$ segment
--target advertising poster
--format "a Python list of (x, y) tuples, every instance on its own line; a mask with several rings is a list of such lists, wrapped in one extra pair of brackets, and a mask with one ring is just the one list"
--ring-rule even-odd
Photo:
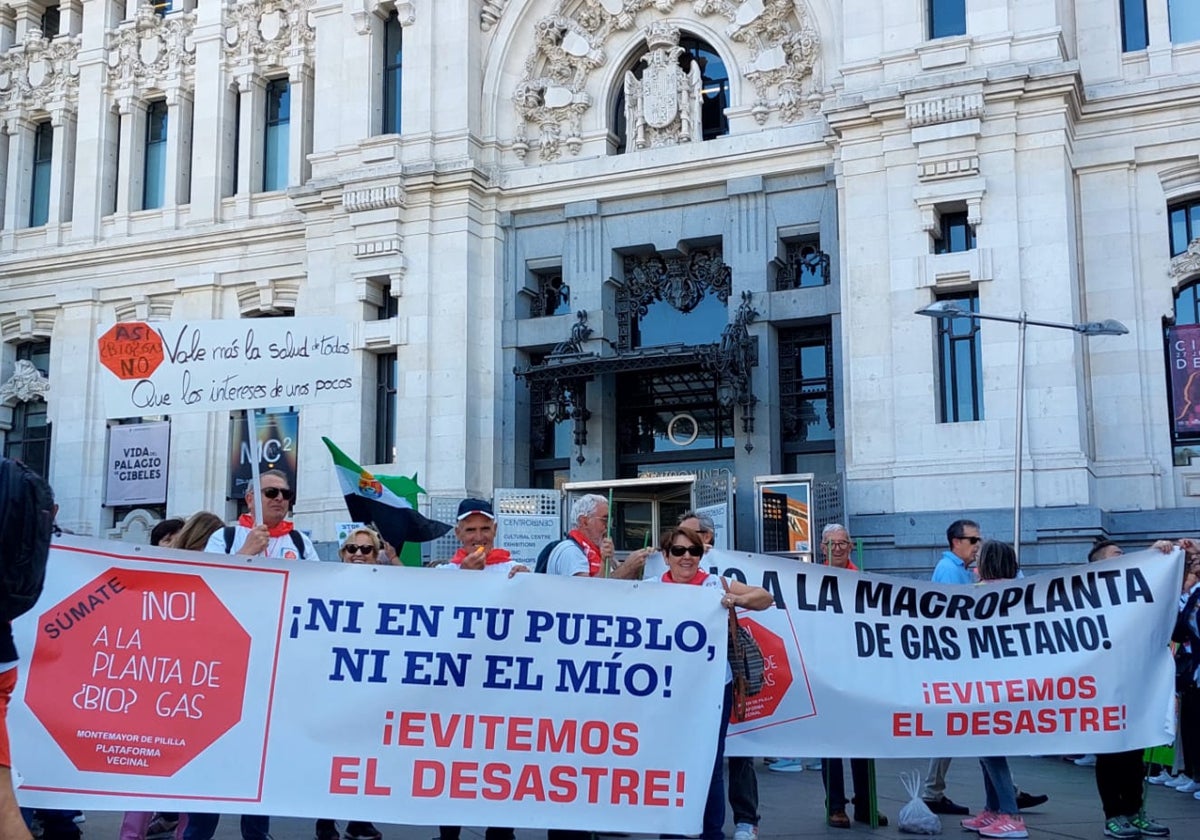
[(1200, 325), (1181, 325), (1167, 328), (1168, 360), (1173, 413), (1174, 431), (1177, 436), (1189, 436), (1200, 433)]
[(232, 417), (231, 422), (229, 463), (230, 475), (230, 499), (242, 499), (252, 479), (251, 457), (254, 450), (258, 449), (260, 474), (270, 469), (280, 470), (288, 475), (290, 488), (297, 491), (297, 463), (299, 414), (294, 412), (256, 413), (257, 433), (256, 439), (250, 440), (247, 436), (248, 423), (246, 417)]
[(811, 554), (816, 547), (813, 541), (811, 501), (812, 483), (810, 477), (758, 484), (760, 523), (760, 542), (763, 553)]
[(157, 422), (110, 426), (109, 433), (105, 502), (108, 507), (147, 504), (162, 504), (166, 502), (169, 454), (170, 422)]

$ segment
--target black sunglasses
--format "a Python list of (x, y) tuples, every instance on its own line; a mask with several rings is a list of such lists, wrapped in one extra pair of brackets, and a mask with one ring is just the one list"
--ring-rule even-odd
[(956, 538), (957, 539), (964, 540), (968, 541), (971, 545), (975, 545), (982, 541), (983, 538), (978, 536), (961, 536)]
[(262, 490), (263, 495), (267, 498), (273, 500), (281, 496), (288, 501), (292, 501), (294, 497), (294, 492), (286, 488), (269, 487)]
[(672, 545), (669, 549), (670, 556), (681, 557), (688, 553), (695, 558), (703, 555), (703, 547), (691, 545), (689, 546)]
[(352, 555), (360, 553), (366, 555), (375, 553), (376, 549), (372, 546), (366, 545), (348, 544), (343, 547), (344, 552)]

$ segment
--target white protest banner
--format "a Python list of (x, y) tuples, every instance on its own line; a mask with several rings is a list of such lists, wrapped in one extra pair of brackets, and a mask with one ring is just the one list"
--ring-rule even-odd
[(170, 422), (158, 422), (110, 426), (109, 433), (105, 504), (110, 506), (165, 503), (167, 490)]
[(279, 318), (202, 321), (124, 322), (105, 327), (97, 345), (107, 417), (112, 418), (253, 408), (268, 405), (300, 405), (344, 400), (352, 387), (354, 374), (349, 326), (331, 318)]
[(836, 569), (789, 559), (713, 550), (704, 561), (722, 573), (767, 588), (776, 597), (776, 608), (739, 616), (763, 649), (766, 666), (764, 691), (747, 701), (748, 720), (731, 726), (726, 752), (733, 755), (818, 755), (852, 757), (897, 757), (1107, 753), (1171, 743), (1174, 738), (1174, 666), (1168, 649), (1182, 576), (1182, 555), (1148, 551), (1061, 571), (975, 586), (949, 586)]
[(726, 618), (713, 594), (691, 587), (568, 578), (325, 563), (289, 563), (160, 549), (65, 537), (52, 547), (45, 592), (37, 608), (13, 624), (16, 644), (23, 655), (18, 689), (8, 715), (15, 762), (26, 780), (19, 794), (22, 805), (48, 807), (68, 800), (81, 808), (216, 811), (404, 822), (419, 813), (421, 822), (656, 833), (699, 832), (713, 763), (722, 696)]

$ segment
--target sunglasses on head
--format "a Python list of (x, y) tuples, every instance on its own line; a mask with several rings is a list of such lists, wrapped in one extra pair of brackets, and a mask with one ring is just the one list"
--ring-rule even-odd
[(690, 546), (672, 545), (669, 549), (670, 556), (681, 557), (688, 553), (695, 558), (703, 555), (703, 548), (699, 546), (689, 545)]
[(267, 498), (273, 500), (281, 496), (287, 501), (291, 501), (294, 497), (294, 492), (288, 488), (269, 487), (263, 489), (262, 493)]
[(342, 548), (345, 552), (352, 555), (358, 553), (365, 555), (375, 553), (376, 549), (372, 546), (366, 545), (348, 544)]

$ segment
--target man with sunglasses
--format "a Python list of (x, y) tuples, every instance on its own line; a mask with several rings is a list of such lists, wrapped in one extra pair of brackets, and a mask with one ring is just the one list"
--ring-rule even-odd
[(977, 560), (982, 539), (978, 524), (971, 520), (961, 519), (952, 523), (946, 531), (949, 548), (944, 551), (935, 568), (931, 580), (938, 583), (963, 584), (973, 584), (977, 582), (973, 568)]
[[(259, 480), (261, 489), (257, 494), (253, 485), (248, 487), (245, 498), (249, 513), (241, 515), (235, 524), (214, 532), (204, 549), (208, 552), (250, 556), (261, 555), (274, 559), (297, 560), (320, 560), (310, 538), (295, 529), (293, 523), (287, 518), (294, 496), (288, 476), (283, 471), (272, 469), (261, 473)], [(260, 499), (262, 504), (262, 523), (255, 524), (255, 513)]]

